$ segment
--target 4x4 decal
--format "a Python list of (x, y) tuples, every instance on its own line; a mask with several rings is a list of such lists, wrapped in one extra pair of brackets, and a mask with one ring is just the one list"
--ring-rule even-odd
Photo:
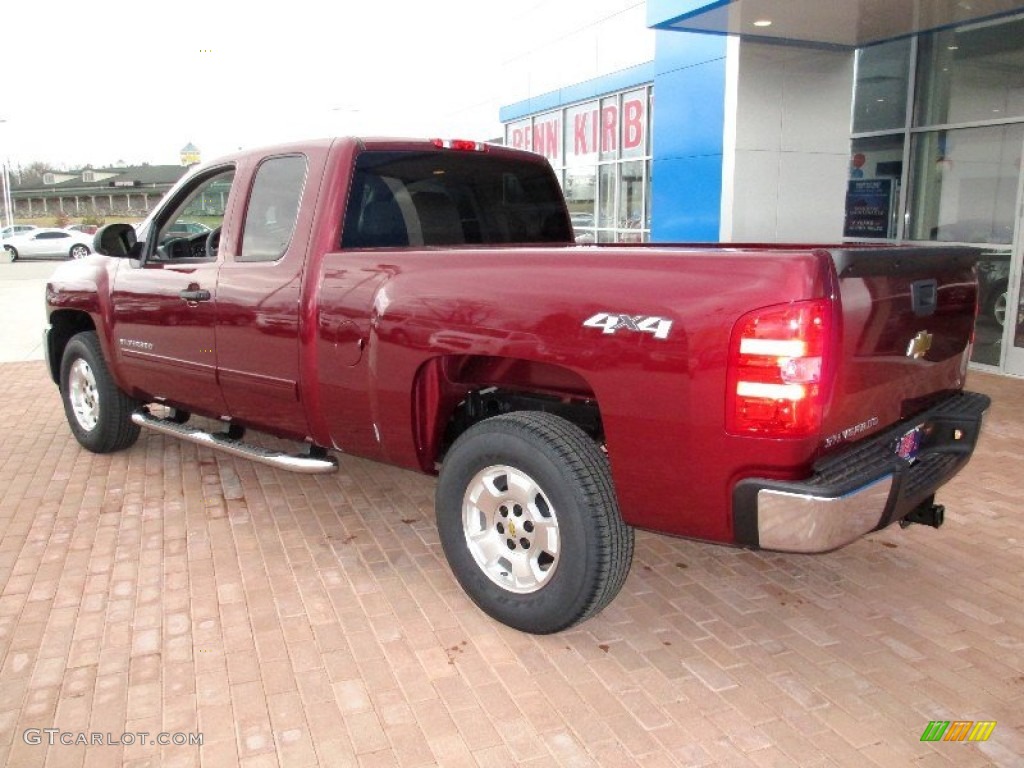
[(625, 330), (643, 333), (651, 333), (655, 338), (664, 340), (668, 338), (672, 325), (672, 320), (655, 316), (632, 315), (620, 313), (599, 312), (583, 322), (583, 327), (600, 328), (604, 334), (613, 334), (619, 330)]

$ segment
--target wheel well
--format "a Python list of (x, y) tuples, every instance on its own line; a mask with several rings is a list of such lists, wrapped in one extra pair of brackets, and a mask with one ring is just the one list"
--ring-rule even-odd
[(91, 317), (87, 313), (69, 310), (59, 310), (52, 313), (50, 317), (50, 331), (47, 338), (49, 349), (48, 357), (51, 376), (55, 383), (59, 383), (61, 362), (65, 347), (72, 337), (81, 332), (95, 330), (95, 325)]
[(524, 411), (539, 411), (556, 415), (578, 426), (596, 441), (603, 442), (603, 427), (597, 400), (560, 397), (543, 393), (489, 387), (468, 392), (465, 398), (455, 408), (447, 424), (441, 445), (443, 454), (447, 449), (461, 434), (479, 421), (501, 414)]
[(554, 414), (576, 425), (598, 442), (604, 442), (604, 433), (598, 401), (588, 383), (579, 374), (560, 366), (532, 361), (476, 357), (450, 357), (436, 359), (424, 365), (417, 377), (413, 401), (417, 446), (423, 468), (428, 471), (436, 470), (447, 451), (459, 436), (476, 423), (497, 415), (521, 411), (540, 411)]

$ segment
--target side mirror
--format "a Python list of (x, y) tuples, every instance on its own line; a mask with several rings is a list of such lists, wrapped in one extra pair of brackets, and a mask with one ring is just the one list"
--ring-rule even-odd
[(95, 234), (93, 243), (95, 252), (112, 257), (125, 257), (138, 258), (139, 252), (137, 245), (137, 236), (133, 226), (125, 223), (115, 223), (103, 227)]

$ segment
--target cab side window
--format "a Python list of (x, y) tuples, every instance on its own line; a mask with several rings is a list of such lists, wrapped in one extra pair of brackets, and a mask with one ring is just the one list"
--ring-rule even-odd
[(155, 257), (157, 261), (182, 259), (201, 260), (214, 260), (219, 246), (220, 228), (226, 211), (234, 175), (233, 168), (215, 172), (198, 180), (192, 188), (184, 192), (167, 217), (161, 219), (157, 236)]
[(301, 155), (269, 158), (262, 162), (257, 171), (246, 213), (241, 249), (238, 260), (247, 262), (276, 261), (285, 254), (293, 235), (307, 173), (307, 160)]

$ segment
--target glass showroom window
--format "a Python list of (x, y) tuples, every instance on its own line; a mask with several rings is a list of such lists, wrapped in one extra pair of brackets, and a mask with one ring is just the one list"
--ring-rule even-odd
[(1024, 16), (1009, 20), (991, 21), (923, 36), (918, 43), (914, 121), (912, 130), (911, 195), (908, 205), (908, 239), (967, 243), (987, 247), (979, 266), (979, 316), (972, 361), (998, 367), (1002, 352), (1014, 234), (1018, 223), (1016, 202), (1021, 169), (1020, 160), (1024, 146)]
[(913, 191), (909, 214), (908, 239), (963, 243), (1004, 247), (988, 248), (979, 265), (980, 309), (973, 358), (974, 362), (996, 366), (1000, 364), (1001, 343), (1007, 311), (1008, 283), (1014, 229), (1021, 149), (1024, 144), (1024, 123), (924, 132), (913, 135)]
[(971, 123), (1024, 117), (1024, 17), (1009, 21), (987, 22), (957, 29), (945, 30), (922, 37), (919, 42), (915, 118), (915, 126), (930, 126)]
[[(565, 110), (562, 162), (565, 167), (565, 193), (573, 227), (577, 236), (596, 241), (597, 209), (597, 194), (598, 186), (597, 173), (599, 152), (598, 147), (598, 112), (595, 102), (571, 107)], [(557, 159), (549, 158), (557, 168)]]
[(650, 88), (645, 86), (515, 121), (505, 125), (506, 145), (538, 152), (549, 159), (562, 184), (576, 236), (584, 242), (640, 242), (650, 239)]
[(925, 35), (919, 40), (912, 149), (912, 173), (908, 239), (1011, 245), (1013, 237), (1021, 152), (1024, 141), (1024, 17), (1008, 21), (990, 22)]
[(913, 192), (910, 209), (908, 239), (983, 244), (1012, 244), (1021, 149), (1024, 144), (1024, 123), (1005, 125), (922, 132), (913, 136)]
[(856, 53), (855, 65), (856, 76), (853, 117), (853, 131), (857, 134), (890, 130), (903, 130), (906, 123), (906, 110), (912, 48), (911, 38), (879, 44), (860, 50)]
[(899, 217), (903, 171), (904, 135), (900, 134), (858, 138), (852, 141), (851, 161), (847, 191), (844, 237), (857, 239), (872, 238), (895, 239), (899, 230)]
[(979, 266), (980, 310), (973, 362), (996, 366), (1000, 362), (1015, 230), (1018, 225), (1016, 204), (1024, 143), (1024, 14), (874, 46), (858, 52), (852, 128), (851, 157), (845, 235), (852, 239), (876, 238), (903, 241), (966, 243), (986, 249)]
[(914, 41), (908, 38), (876, 45), (858, 51), (856, 55), (854, 100), (852, 120), (853, 134), (843, 237), (854, 239), (897, 239), (900, 235), (900, 214), (902, 209), (907, 125), (907, 109)]
[(637, 161), (619, 163), (618, 170), (618, 192), (617, 225), (622, 233), (620, 240), (630, 242), (641, 242), (643, 238), (641, 233), (645, 223), (644, 200), (645, 191), (644, 182), (644, 163)]

